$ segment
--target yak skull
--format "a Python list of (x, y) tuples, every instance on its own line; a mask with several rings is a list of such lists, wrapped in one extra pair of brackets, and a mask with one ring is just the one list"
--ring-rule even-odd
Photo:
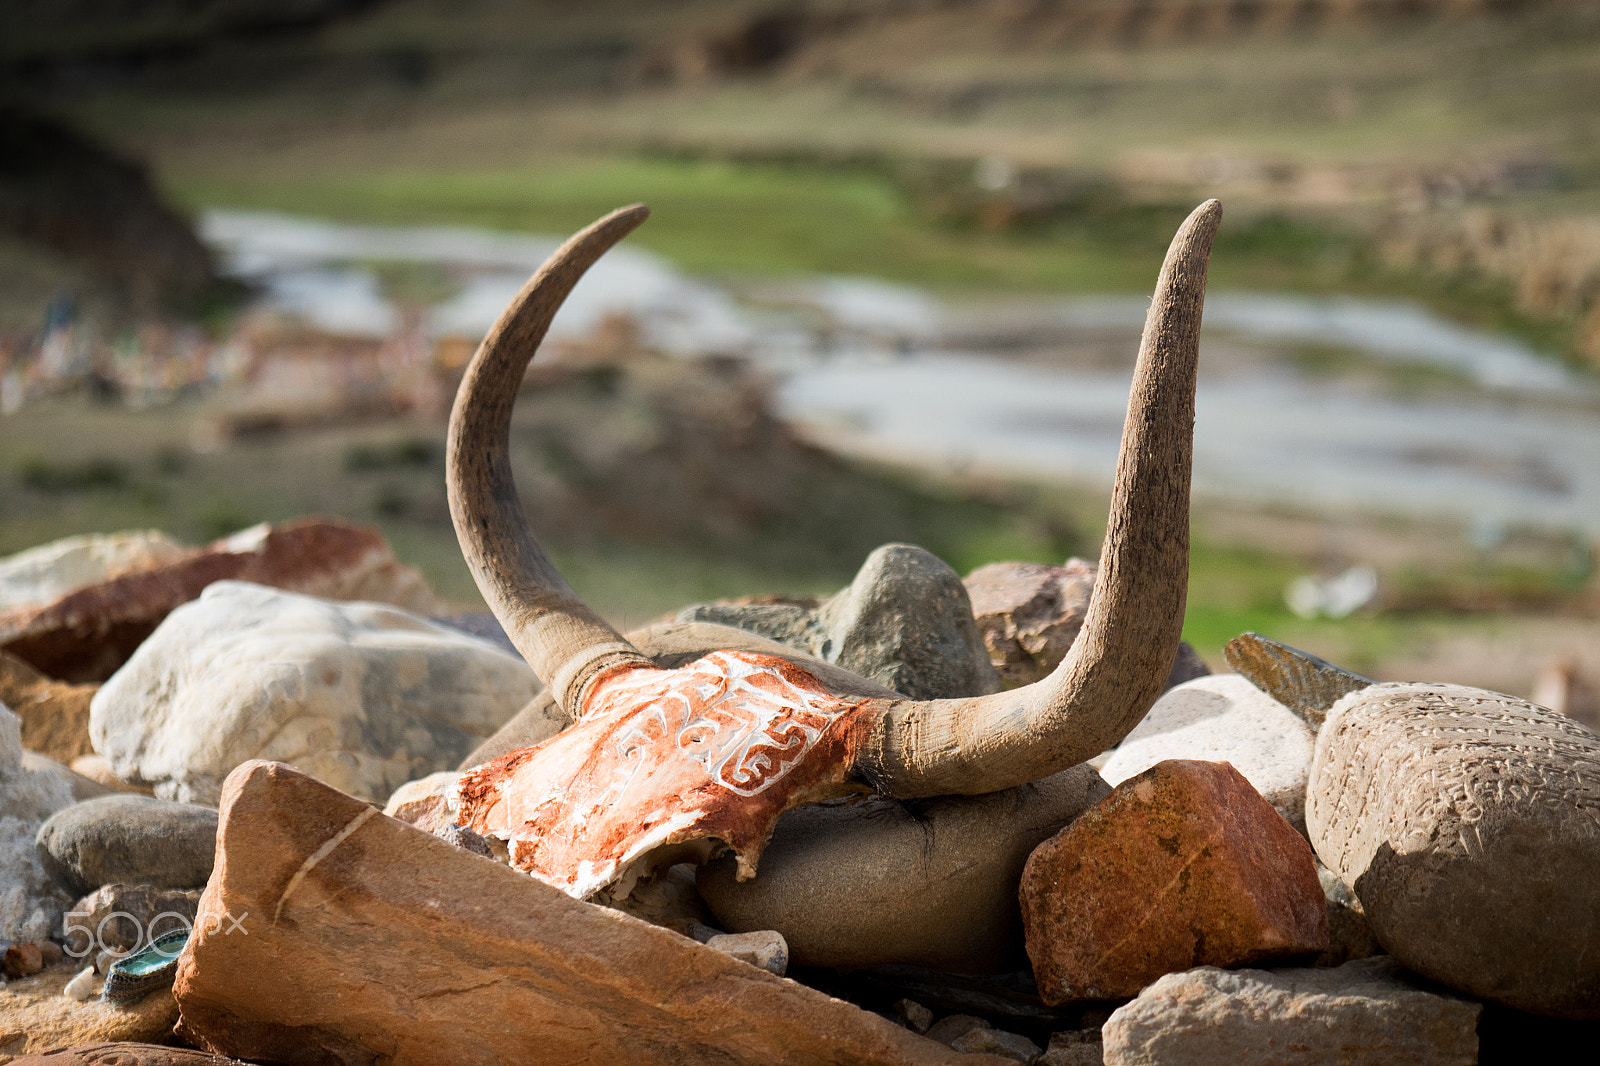
[(759, 853), (782, 811), (801, 803), (870, 789), (895, 798), (987, 793), (1027, 783), (1081, 762), (1120, 741), (1158, 697), (1179, 642), (1187, 585), (1189, 488), (1198, 339), (1208, 258), (1222, 209), (1215, 200), (1202, 204), (1181, 227), (1168, 250), (1141, 342), (1101, 561), (1082, 633), (1056, 671), (1036, 684), (992, 695), (928, 701), (840, 696), (796, 662), (734, 650), (716, 651), (674, 671), (658, 667), (579, 600), (540, 548), (513, 486), (508, 445), (511, 406), (525, 369), (561, 302), (586, 268), (648, 215), (644, 206), (621, 209), (574, 236), (534, 275), (493, 327), (467, 369), (452, 413), (447, 456), (451, 518), (476, 581), (505, 630), (574, 723), (540, 745), (510, 753), (462, 774), (454, 796), (457, 824), (505, 843), (511, 864), (581, 899), (607, 888), (623, 896), (641, 868), (706, 856), (725, 846), (737, 853), (741, 877), (753, 876)]

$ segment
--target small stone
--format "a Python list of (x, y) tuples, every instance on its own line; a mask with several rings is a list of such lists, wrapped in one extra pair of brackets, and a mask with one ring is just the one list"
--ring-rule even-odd
[(1378, 943), (1411, 970), (1475, 996), (1529, 1012), (1573, 1019), (1600, 1019), (1600, 788), (1600, 735), (1564, 715), (1514, 697), (1456, 685), (1383, 683), (1357, 691), (1335, 704), (1318, 736), (1307, 799), (1307, 826), (1320, 859), (1355, 892)]
[(929, 1038), (951, 1046), (955, 1040), (967, 1033), (977, 1030), (990, 1028), (990, 1024), (985, 1019), (969, 1015), (956, 1014), (947, 1016), (933, 1023), (925, 1033)]
[(1029, 857), (1019, 888), (1029, 953), (1041, 997), (1048, 1004), (1132, 996), (1162, 974), (1206, 964), (1237, 966), (1265, 959), (1320, 952), (1328, 943), (1326, 903), (1307, 842), (1228, 764), (1173, 759), (1128, 780)]
[(103, 886), (76, 903), (63, 919), (62, 934), (67, 947), (77, 957), (83, 957), (91, 952), (108, 951), (120, 956), (142, 949), (158, 936), (192, 924), (197, 912), (200, 890), (165, 889), (152, 886), (114, 883)]
[(1319, 1066), (1331, 1062), (1383, 1066), (1399, 1062), (1412, 1066), (1465, 1066), (1477, 1062), (1480, 1004), (1419, 988), (1393, 959), (1382, 957), (1352, 962), (1333, 969), (1225, 970), (1209, 967), (1164, 976), (1111, 1016), (1103, 1031), (1105, 1066)]
[(76, 1002), (87, 1002), (95, 993), (96, 966), (88, 966), (76, 974), (62, 989), (63, 994)]
[(1295, 827), (1303, 832), (1305, 796), (1314, 744), (1314, 733), (1297, 715), (1242, 677), (1228, 674), (1200, 677), (1168, 690), (1102, 764), (1101, 775), (1114, 786), (1166, 759), (1189, 759), (1228, 762)]
[(17, 978), (30, 976), (45, 968), (43, 952), (39, 944), (34, 942), (24, 942), (10, 945), (5, 949), (3, 957), (0, 963), (7, 978)]
[(127, 956), (128, 952), (116, 952), (108, 950), (101, 950), (95, 955), (94, 968), (95, 973), (103, 977), (108, 973), (114, 963)]
[(894, 1017), (908, 1028), (919, 1033), (926, 1033), (933, 1023), (934, 1017), (933, 1012), (921, 1004), (909, 998), (902, 998), (895, 1001), (891, 1008)]
[(112, 791), (139, 795), (154, 796), (154, 790), (148, 785), (125, 781), (115, 775), (104, 757), (97, 754), (89, 754), (73, 760), (71, 767), (73, 772), (97, 783)]
[(77, 803), (55, 814), (41, 827), (36, 838), (41, 862), (59, 884), (78, 896), (113, 882), (183, 888), (202, 887), (211, 873), (218, 817), (215, 808), (128, 794), (114, 794)]
[(706, 946), (763, 969), (778, 976), (785, 976), (788, 963), (788, 948), (781, 934), (771, 930), (715, 936), (706, 941)]
[(72, 770), (53, 759), (36, 752), (24, 750), (21, 762), (22, 768), (33, 773), (52, 776), (65, 783), (74, 801), (79, 802), (112, 794), (115, 790)]
[(703, 944), (717, 936), (726, 935), (725, 931), (700, 922), (688, 922), (683, 930), (683, 934)]
[(64, 953), (60, 945), (51, 939), (36, 942), (41, 952), (42, 964), (46, 968), (54, 966), (64, 958)]
[(1025, 1037), (1005, 1031), (985, 1028), (972, 1030), (950, 1042), (950, 1046), (957, 1051), (970, 1054), (989, 1054), (1029, 1064), (1035, 1063), (1041, 1053), (1041, 1049)]
[(430, 623), (407, 611), (374, 603), (342, 603), (235, 581), (218, 581), (197, 599), (174, 610), (94, 697), (90, 733), (116, 776), (150, 782), (160, 797), (215, 804), (222, 779), (237, 765), (256, 756), (285, 760), (359, 798), (381, 803), (400, 785), (452, 767), (528, 702), (540, 685), (525, 662), (480, 639)]

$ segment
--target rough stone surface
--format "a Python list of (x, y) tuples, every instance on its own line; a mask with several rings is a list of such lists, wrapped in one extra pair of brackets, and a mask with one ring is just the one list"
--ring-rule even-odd
[(704, 941), (707, 947), (724, 953), (779, 976), (786, 974), (789, 957), (788, 948), (783, 936), (772, 929), (738, 934), (725, 934), (714, 936)]
[(0, 704), (0, 941), (40, 941), (55, 931), (69, 898), (41, 865), (34, 841), (41, 825), (57, 811), (73, 803), (70, 781), (52, 770), (36, 771), (24, 767), (18, 718)]
[(956, 1040), (970, 1032), (990, 1028), (989, 1022), (979, 1016), (957, 1014), (944, 1017), (931, 1025), (927, 1032), (927, 1037), (949, 1046)]
[(109, 1005), (93, 998), (80, 1002), (63, 993), (67, 985), (83, 968), (82, 961), (69, 959), (34, 976), (7, 982), (0, 990), (0, 1063), (13, 1062), (13, 1056), (35, 1055), (67, 1047), (103, 1041), (166, 1041), (178, 1016), (177, 1006), (169, 990), (156, 991), (138, 1003), (122, 1006)]
[(171, 888), (203, 887), (211, 872), (218, 814), (214, 808), (127, 794), (113, 794), (77, 803), (56, 813), (40, 828), (37, 837), (40, 861), (61, 886), (79, 895), (115, 881)]
[(11, 1066), (250, 1066), (238, 1060), (195, 1050), (151, 1044), (118, 1041), (109, 1043), (82, 1044), (61, 1050), (25, 1056), (11, 1060)]
[[(973, 612), (990, 658), (1006, 688), (1014, 688), (1043, 679), (1062, 661), (1082, 627), (1097, 571), (1094, 563), (1074, 557), (1062, 566), (1021, 562), (996, 562), (977, 568), (963, 580), (971, 600)], [(1206, 665), (1188, 644), (1181, 643), (1167, 682), (1167, 688), (1210, 672)]]
[(1203, 965), (1238, 966), (1265, 959), (1319, 952), (1328, 945), (1325, 899), (1307, 842), (1227, 763), (1175, 760), (1162, 763), (1129, 780), (1030, 855), (1019, 889), (1029, 954), (1042, 999), (1048, 1004), (1132, 996), (1160, 975)]
[(358, 797), (381, 803), (398, 785), (454, 765), (528, 702), (538, 684), (527, 664), (483, 641), (427, 622), (412, 613), (376, 603), (339, 603), (241, 582), (222, 581), (171, 614), (96, 696), (92, 705), (91, 738), (118, 778), (148, 781), (162, 798), (215, 803), (223, 779), (234, 766), (257, 756), (285, 760)]
[(169, 560), (152, 560), (152, 564), (75, 590), (44, 604), (21, 605), (0, 611), (0, 646), (52, 677), (75, 682), (100, 681), (110, 676), (173, 609), (198, 597), (211, 583), (230, 578), (333, 599), (382, 601), (423, 613), (438, 613), (439, 603), (418, 572), (397, 562), (378, 531), (334, 521), (309, 519), (278, 526), (256, 526)]
[(1041, 1050), (1036, 1044), (1021, 1035), (1001, 1030), (989, 1029), (975, 1029), (953, 1040), (950, 1045), (953, 1049), (965, 1053), (985, 1053), (1031, 1064), (1040, 1056)]
[(1315, 656), (1248, 631), (1228, 642), (1223, 649), (1228, 664), (1259, 688), (1288, 707), (1314, 729), (1320, 729), (1330, 708), (1343, 696), (1372, 684), (1371, 680), (1333, 665)]
[(153, 886), (114, 883), (102, 886), (73, 905), (63, 918), (62, 934), (66, 949), (76, 958), (91, 958), (103, 950), (120, 955), (144, 949), (158, 936), (192, 924), (197, 912), (200, 890), (163, 888)]
[(6, 947), (0, 961), (5, 977), (12, 979), (31, 976), (44, 968), (43, 952), (37, 942), (22, 942)]
[(1335, 704), (1318, 738), (1308, 794), (1307, 825), (1321, 861), (1355, 890), (1378, 942), (1409, 968), (1467, 993), (1530, 1012), (1572, 1018), (1600, 1018), (1600, 823), (1600, 735), (1557, 712), (1511, 697), (1459, 686), (1384, 683), (1354, 693)]
[(739, 882), (732, 860), (721, 860), (700, 869), (699, 892), (728, 930), (777, 929), (786, 937), (796, 965), (837, 967), (906, 963), (955, 972), (975, 973), (1017, 967), (1022, 961), (1017, 885), (1029, 853), (1110, 791), (1091, 767), (1078, 766), (1032, 784), (990, 795), (900, 802), (881, 797), (809, 805), (786, 813), (780, 820), (754, 879)]
[(891, 543), (873, 551), (848, 587), (811, 610), (799, 604), (709, 604), (686, 608), (676, 616), (682, 622), (708, 622), (743, 628), (777, 640), (884, 685), (914, 699), (929, 699), (977, 695), (998, 691), (1001, 686), (973, 617), (970, 600), (958, 574), (925, 548)]
[(1192, 759), (1229, 762), (1294, 826), (1303, 831), (1305, 795), (1314, 744), (1314, 732), (1299, 716), (1239, 675), (1224, 674), (1196, 678), (1166, 692), (1101, 766), (1101, 774), (1113, 786), (1166, 759)]
[[(180, 962), (175, 988), (185, 1036), (211, 1052), (285, 1063), (436, 1063), (446, 1047), (453, 1063), (752, 1063), (997, 1063), (1005, 1060), (963, 1059), (887, 1020), (618, 912), (578, 901), (519, 872), (445, 844), (282, 764), (251, 762), (235, 770), (224, 789), (216, 871), (203, 897), (194, 937)], [(263, 974), (293, 974), (293, 980), (262, 981)], [(233, 930), (229, 916), (242, 916), (243, 932)]]
[(69, 765), (77, 758), (92, 752), (88, 731), (90, 703), (98, 685), (77, 685), (50, 679), (22, 660), (0, 651), (0, 700), (20, 717), (22, 743), (25, 748)]
[(1113, 1015), (1103, 1029), (1105, 1066), (1322, 1066), (1331, 1062), (1353, 1066), (1467, 1066), (1477, 1062), (1479, 1004), (1418, 988), (1395, 961), (1381, 956), (1331, 969), (1225, 970), (1209, 967), (1164, 976)]

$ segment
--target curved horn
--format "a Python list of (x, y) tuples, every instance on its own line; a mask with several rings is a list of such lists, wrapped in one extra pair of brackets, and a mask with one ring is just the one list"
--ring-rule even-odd
[(481, 592), (517, 648), (570, 716), (579, 714), (586, 686), (601, 670), (628, 663), (650, 665), (650, 661), (580, 600), (552, 564), (534, 536), (516, 491), (509, 460), (509, 430), (513, 404), (524, 372), (560, 306), (580, 277), (601, 255), (648, 217), (647, 207), (636, 205), (613, 212), (572, 237), (538, 270), (499, 317), (468, 366), (451, 413), (447, 451), (447, 481), (450, 511), (461, 548)]
[(1085, 760), (1117, 743), (1142, 719), (1162, 689), (1180, 641), (1188, 574), (1188, 515), (1198, 343), (1210, 249), (1221, 217), (1221, 203), (1211, 199), (1197, 208), (1179, 229), (1167, 253), (1144, 330), (1122, 439), (1109, 520), (1097, 576), (1083, 628), (1066, 657), (1049, 677), (1018, 690), (964, 699), (892, 702), (883, 709), (857, 758), (857, 771), (880, 791), (899, 798), (991, 792), (1036, 780)]

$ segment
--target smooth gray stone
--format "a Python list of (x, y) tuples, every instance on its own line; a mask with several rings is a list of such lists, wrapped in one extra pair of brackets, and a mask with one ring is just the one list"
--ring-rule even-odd
[(219, 814), (213, 808), (130, 794), (116, 794), (83, 801), (58, 812), (40, 827), (36, 840), (40, 862), (54, 880), (79, 896), (114, 882), (183, 889), (203, 886), (211, 874)]
[(848, 587), (811, 610), (798, 604), (698, 605), (681, 610), (677, 620), (714, 622), (758, 633), (886, 686), (912, 699), (954, 698), (999, 692), (1002, 686), (974, 618), (969, 594), (959, 575), (935, 555), (914, 545), (890, 544), (874, 549)]

